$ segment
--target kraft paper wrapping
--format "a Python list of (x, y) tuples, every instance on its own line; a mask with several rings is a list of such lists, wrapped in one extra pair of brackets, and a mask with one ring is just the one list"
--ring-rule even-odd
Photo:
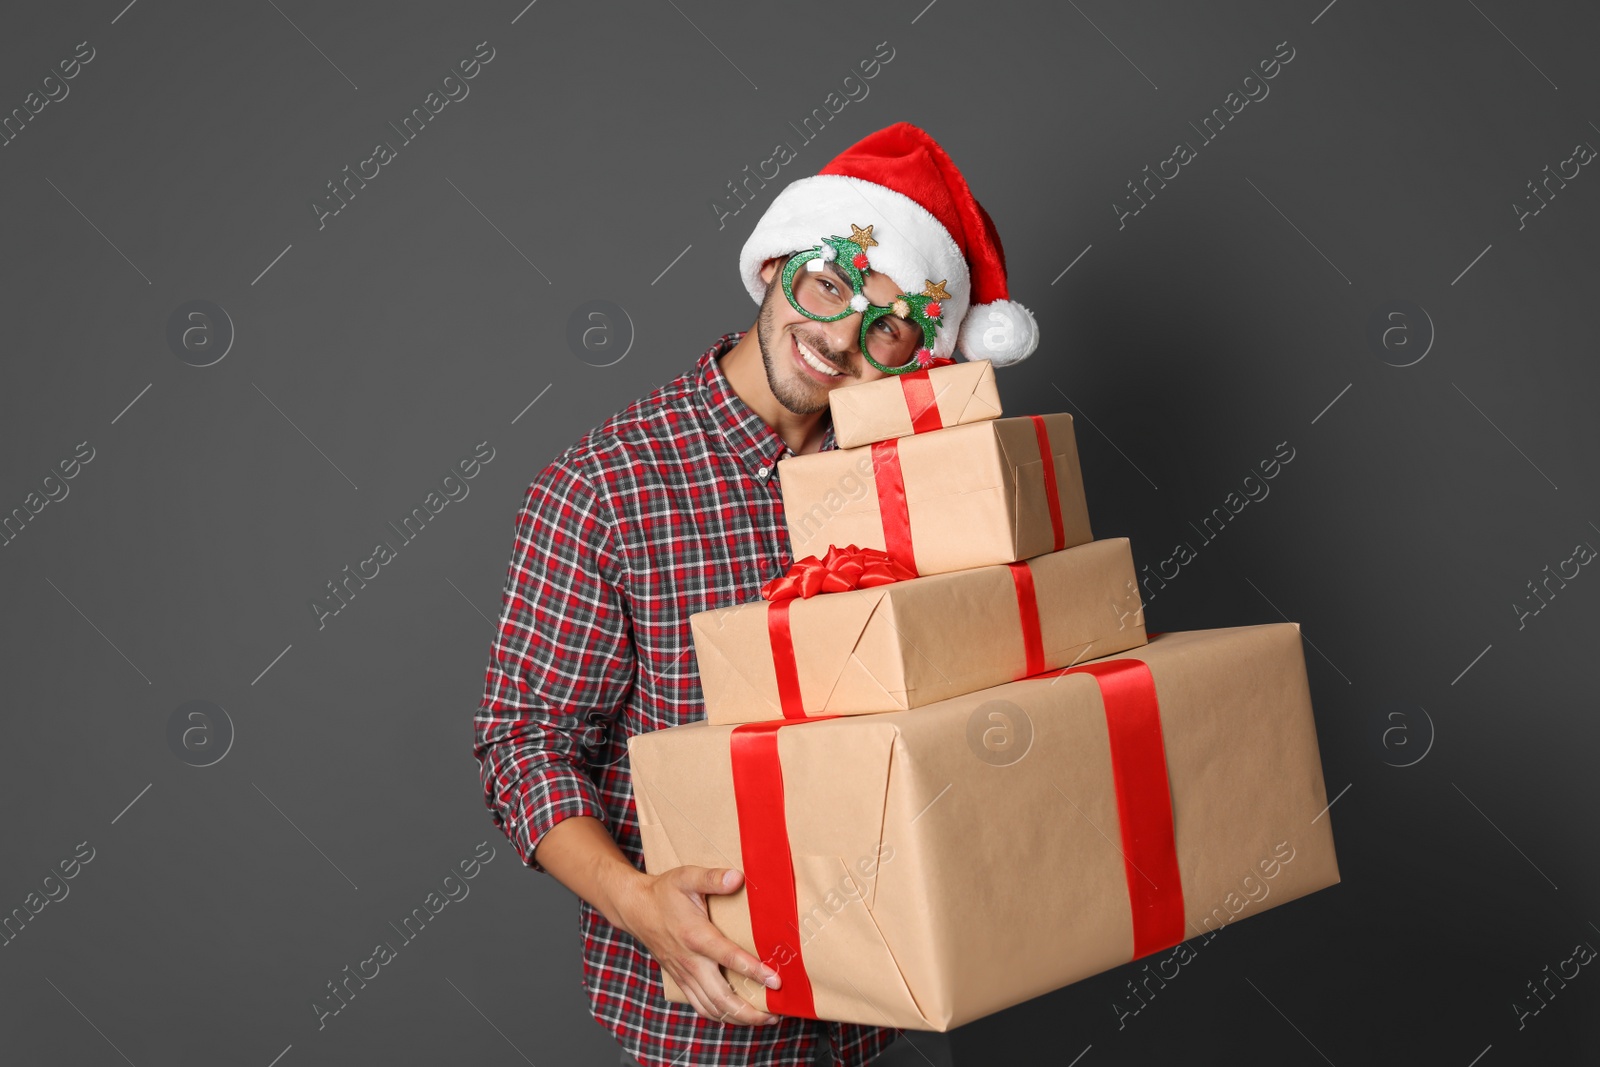
[[(909, 435), (915, 432), (900, 375), (832, 390), (828, 399), (838, 448), (850, 448)], [(986, 359), (932, 368), (926, 376), (943, 428), (969, 423), (1000, 418), (1002, 411), (992, 363)]]
[[(896, 442), (905, 489), (917, 573), (927, 575), (1017, 561), (1056, 550), (1043, 474), (1044, 467), (1031, 417), (988, 420), (905, 437)], [(777, 464), (793, 558), (824, 556), (830, 544), (887, 550), (874, 472), (873, 445), (790, 456)], [(1062, 549), (1092, 541), (1071, 414), (1054, 413), (1041, 416), (1048, 431), (1065, 537)]]
[[(807, 715), (877, 713), (912, 709), (1009, 681), (1029, 673), (1016, 589), (1009, 566), (999, 565), (926, 576), (860, 590), (826, 593), (790, 602), (789, 619), (802, 703)], [(1129, 539), (1116, 537), (1038, 556), (1027, 561), (1033, 576), (1045, 670), (1118, 652), (1145, 643), (1145, 631)], [(690, 620), (708, 720), (717, 724), (784, 718), (769, 627), (767, 600), (693, 614)]]
[[(795, 939), (812, 983), (819, 1018), (941, 1032), (1130, 961), (1133, 933), (1104, 710), (1094, 678), (1078, 675), (1014, 682), (912, 711), (792, 724), (777, 731), (801, 929)], [(1173, 802), (1176, 851), (1190, 939), (1339, 882), (1298, 623), (1165, 633), (1115, 658), (1143, 659), (1154, 675)], [(683, 864), (742, 868), (729, 751), (730, 727), (699, 722), (630, 738), (631, 765), (647, 869), (654, 874)], [(1008, 766), (985, 762), (968, 742), (971, 727), (997, 709), (1031, 733), (1025, 755)], [(746, 887), (735, 894), (708, 896), (711, 922), (745, 949), (753, 951)], [(766, 988), (730, 972), (733, 989), (764, 1011)], [(686, 1003), (681, 990), (663, 973), (667, 999)]]

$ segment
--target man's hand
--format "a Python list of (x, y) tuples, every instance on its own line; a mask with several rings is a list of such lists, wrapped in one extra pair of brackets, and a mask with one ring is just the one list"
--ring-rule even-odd
[(718, 968), (722, 966), (762, 982), (769, 988), (778, 988), (780, 981), (775, 971), (719, 932), (708, 918), (704, 894), (732, 894), (742, 883), (742, 873), (731, 869), (681, 866), (656, 875), (642, 875), (615, 901), (624, 929), (646, 945), (663, 970), (679, 984), (698, 1014), (719, 1022), (770, 1026), (780, 1017), (758, 1011), (737, 995)]
[(709, 920), (704, 895), (734, 893), (743, 882), (740, 871), (683, 865), (654, 876), (640, 871), (624, 856), (604, 825), (596, 817), (580, 816), (563, 819), (546, 833), (537, 849), (537, 863), (601, 912), (608, 922), (637, 938), (681, 987), (698, 1013), (715, 1021), (759, 1026), (777, 1022), (778, 1016), (757, 1011), (735, 993), (718, 968), (722, 966), (777, 988), (780, 983), (775, 971), (723, 935)]

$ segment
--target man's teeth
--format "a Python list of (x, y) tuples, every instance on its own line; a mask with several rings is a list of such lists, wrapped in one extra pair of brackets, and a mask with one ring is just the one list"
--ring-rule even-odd
[(818, 357), (803, 343), (796, 340), (797, 347), (804, 361), (818, 371), (831, 376), (841, 376), (842, 372), (837, 370)]

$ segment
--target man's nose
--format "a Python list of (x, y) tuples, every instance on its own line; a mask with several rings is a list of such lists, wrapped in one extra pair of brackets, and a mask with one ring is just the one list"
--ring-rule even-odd
[(858, 348), (860, 331), (860, 313), (849, 315), (835, 322), (818, 324), (823, 326), (830, 351), (837, 357), (843, 358), (856, 353)]

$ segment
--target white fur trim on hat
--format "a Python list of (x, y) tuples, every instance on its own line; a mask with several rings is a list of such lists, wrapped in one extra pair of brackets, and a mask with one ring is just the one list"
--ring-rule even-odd
[(1036, 321), (1028, 309), (1015, 301), (1001, 300), (971, 308), (961, 323), (958, 338), (959, 352), (969, 360), (989, 359), (996, 367), (1016, 363), (1032, 354), (1038, 346), (1039, 332)]
[[(877, 245), (866, 250), (873, 271), (887, 275), (907, 293), (920, 293), (927, 281), (944, 281), (951, 298), (941, 301), (942, 319), (933, 350), (935, 356), (951, 356), (963, 331), (971, 292), (969, 268), (955, 241), (935, 217), (909, 197), (883, 186), (845, 175), (816, 175), (796, 180), (779, 193), (755, 227), (740, 253), (740, 274), (748, 292), (759, 305), (767, 291), (759, 273), (765, 260), (811, 248), (832, 234), (849, 237), (851, 224), (872, 227)], [(1028, 315), (1032, 338), (1028, 352), (1037, 341), (1037, 331)]]

